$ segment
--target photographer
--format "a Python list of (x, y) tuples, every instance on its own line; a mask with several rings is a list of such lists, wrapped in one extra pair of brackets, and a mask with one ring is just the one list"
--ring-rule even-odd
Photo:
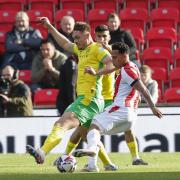
[(18, 70), (14, 67), (11, 65), (7, 65), (3, 67), (1, 71), (0, 82), (0, 117), (17, 117), (28, 116), (32, 116), (33, 108), (31, 98), (31, 93), (28, 86), (23, 83), (22, 81), (18, 80)]

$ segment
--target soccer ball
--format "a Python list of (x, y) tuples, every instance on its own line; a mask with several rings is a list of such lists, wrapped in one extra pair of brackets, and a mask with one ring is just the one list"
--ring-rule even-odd
[(67, 172), (71, 173), (75, 171), (77, 162), (76, 161), (75, 157), (71, 155), (64, 155), (60, 156), (57, 160), (56, 165), (58, 170), (62, 173)]

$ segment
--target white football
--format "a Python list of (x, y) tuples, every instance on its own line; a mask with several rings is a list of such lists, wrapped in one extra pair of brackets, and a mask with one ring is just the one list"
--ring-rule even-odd
[(57, 160), (56, 165), (58, 170), (62, 173), (67, 172), (71, 173), (75, 171), (77, 163), (75, 157), (71, 155), (64, 155), (60, 156)]

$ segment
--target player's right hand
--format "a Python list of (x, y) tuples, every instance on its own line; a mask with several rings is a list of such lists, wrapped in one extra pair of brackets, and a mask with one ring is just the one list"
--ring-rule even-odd
[(163, 117), (162, 113), (157, 107), (153, 107), (152, 110), (153, 114), (159, 118), (162, 118)]
[(48, 28), (51, 24), (48, 18), (46, 17), (37, 17), (37, 23), (41, 24), (46, 28)]

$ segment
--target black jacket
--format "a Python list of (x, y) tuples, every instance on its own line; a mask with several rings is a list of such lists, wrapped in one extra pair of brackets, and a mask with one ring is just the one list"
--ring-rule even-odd
[(76, 98), (76, 90), (77, 72), (77, 63), (71, 58), (73, 57), (69, 57), (65, 62), (65, 64), (61, 66), (60, 72), (59, 83), (59, 93), (56, 100), (56, 106), (60, 114), (62, 115), (64, 111)]
[(131, 61), (136, 60), (136, 43), (133, 37), (129, 31), (123, 30), (119, 28), (118, 30), (111, 32), (110, 33), (111, 39), (109, 43), (110, 44), (116, 43), (117, 42), (121, 42), (125, 43), (129, 46), (130, 50), (130, 59)]

